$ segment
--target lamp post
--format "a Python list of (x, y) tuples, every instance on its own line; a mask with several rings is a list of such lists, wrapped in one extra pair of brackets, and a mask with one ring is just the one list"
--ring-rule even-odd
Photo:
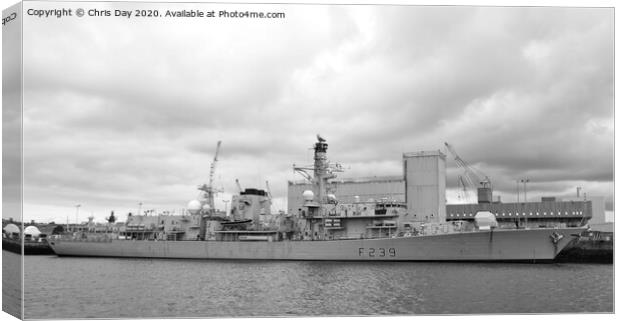
[(516, 180), (517, 192), (517, 203), (521, 202), (519, 200), (519, 180)]
[(81, 206), (81, 204), (77, 204), (76, 206), (75, 204), (76, 210), (76, 218), (75, 229), (77, 229), (77, 226), (79, 222), (78, 219), (79, 213), (79, 209)]
[(524, 188), (524, 202), (527, 202), (527, 198), (526, 185), (530, 180), (527, 178), (523, 178), (525, 179), (521, 179), (521, 183), (522, 182), (524, 186), (523, 190)]
[(231, 201), (229, 200), (221, 200), (224, 202), (225, 206), (225, 216), (228, 216), (227, 208), (227, 204)]

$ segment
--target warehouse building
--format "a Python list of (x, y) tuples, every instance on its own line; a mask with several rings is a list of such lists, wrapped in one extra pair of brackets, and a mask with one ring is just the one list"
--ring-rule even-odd
[(447, 221), (468, 220), (473, 221), (477, 212), (482, 211), (488, 211), (495, 215), (500, 228), (515, 228), (554, 227), (557, 223), (564, 224), (568, 227), (575, 227), (580, 226), (592, 217), (592, 201), (558, 201), (553, 197), (543, 197), (541, 202), (501, 203), (456, 204), (447, 205)]

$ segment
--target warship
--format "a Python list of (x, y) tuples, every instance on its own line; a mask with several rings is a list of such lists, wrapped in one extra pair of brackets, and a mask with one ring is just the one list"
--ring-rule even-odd
[(550, 262), (587, 227), (567, 227), (559, 223), (555, 227), (514, 229), (499, 228), (493, 212), (477, 212), (474, 221), (441, 221), (419, 220), (402, 202), (386, 199), (363, 201), (356, 200), (348, 204), (340, 203), (329, 187), (337, 172), (343, 172), (342, 166), (327, 159), (327, 141), (318, 135), (314, 147), (314, 165), (293, 167), (311, 183), (312, 188), (303, 192), (304, 205), (295, 213), (271, 213), (271, 192), (260, 189), (242, 189), (238, 183), (239, 194), (232, 197), (230, 215), (216, 211), (214, 205), (213, 171), (220, 146), (219, 142), (211, 168), (210, 182), (198, 187), (203, 193), (200, 199), (189, 202), (185, 215), (129, 215), (122, 232), (100, 234), (74, 234), (51, 240), (49, 244), (58, 256), (202, 259), (285, 260), (386, 261), (489, 261)]

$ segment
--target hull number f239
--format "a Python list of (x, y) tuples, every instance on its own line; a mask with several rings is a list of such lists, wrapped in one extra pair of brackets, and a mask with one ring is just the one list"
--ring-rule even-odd
[(358, 255), (361, 257), (396, 257), (396, 252), (395, 248), (359, 248), (358, 251)]

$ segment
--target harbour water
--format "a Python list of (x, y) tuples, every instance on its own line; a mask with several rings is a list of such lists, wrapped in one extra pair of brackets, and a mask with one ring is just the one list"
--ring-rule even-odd
[(613, 312), (613, 264), (535, 264), (477, 263), (363, 262), (268, 261), (216, 261), (100, 258), (61, 258), (53, 256), (26, 256), (25, 261), (25, 318), (52, 318), (215, 317), (238, 316), (299, 316), (447, 314)]

